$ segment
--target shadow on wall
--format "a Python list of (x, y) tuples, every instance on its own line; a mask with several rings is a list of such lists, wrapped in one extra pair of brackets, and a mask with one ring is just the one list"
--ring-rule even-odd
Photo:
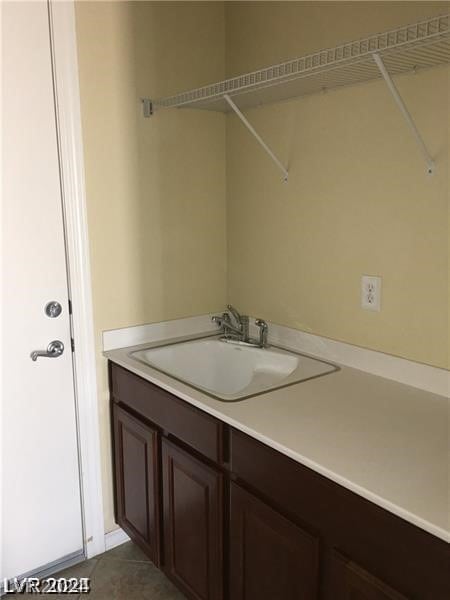
[[(225, 162), (225, 117), (221, 114), (174, 110), (160, 111), (149, 119), (144, 119), (139, 109), (138, 121), (141, 239), (145, 260), (142, 274), (147, 283), (143, 291), (145, 306), (153, 306), (149, 320), (160, 320), (205, 313), (222, 307), (225, 301), (226, 249)], [(134, 7), (135, 41), (135, 63), (137, 67), (137, 97), (168, 95), (187, 88), (199, 86), (224, 76), (224, 9), (220, 3), (163, 3), (141, 2)]]
[(107, 364), (101, 355), (101, 331), (216, 311), (225, 305), (226, 263), (225, 158), (225, 116), (218, 114), (206, 115), (192, 111), (170, 111), (158, 113), (150, 119), (143, 119), (140, 97), (163, 95), (224, 78), (224, 10), (221, 2), (77, 2), (76, 14), (88, 216), (90, 243), (102, 444), (105, 517), (107, 531), (115, 528), (112, 511)]
[(94, 300), (96, 319), (99, 329), (120, 327), (207, 312), (221, 307), (225, 299), (226, 224), (225, 219), (225, 123), (223, 115), (206, 115), (193, 111), (163, 111), (148, 119), (143, 118), (139, 97), (170, 93), (191, 86), (196, 86), (223, 76), (223, 7), (214, 3), (190, 3), (126, 2), (122, 3), (82, 3), (77, 7), (83, 120), (86, 151), (87, 194), (93, 269)]

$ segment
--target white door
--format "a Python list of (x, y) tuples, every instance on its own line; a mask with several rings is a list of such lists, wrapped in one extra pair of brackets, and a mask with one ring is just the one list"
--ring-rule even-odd
[[(1, 578), (17, 577), (83, 552), (83, 544), (76, 417), (67, 277), (53, 86), (48, 7), (46, 1), (34, 2), (2, 2), (2, 264), (3, 378), (2, 401), (3, 408), (2, 433), (3, 472), (1, 485), (3, 518)], [(65, 350), (59, 357), (39, 357), (34, 362), (29, 354), (35, 350), (46, 350), (51, 341), (62, 341)], [(52, 319), (44, 310), (49, 301), (57, 301), (62, 306), (62, 314)]]

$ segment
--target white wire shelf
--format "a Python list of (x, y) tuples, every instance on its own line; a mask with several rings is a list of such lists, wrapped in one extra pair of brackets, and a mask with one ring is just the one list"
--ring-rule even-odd
[(381, 57), (387, 70), (393, 75), (431, 67), (450, 62), (450, 13), (332, 48), (322, 50), (309, 55), (213, 84), (155, 100), (143, 99), (147, 114), (162, 108), (194, 108), (224, 112), (233, 110), (225, 96), (233, 98), (241, 109), (276, 102), (349, 85), (370, 81), (382, 77), (374, 59), (375, 54)]

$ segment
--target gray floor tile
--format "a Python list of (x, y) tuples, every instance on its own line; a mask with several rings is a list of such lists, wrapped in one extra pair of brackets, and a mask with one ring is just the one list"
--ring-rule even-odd
[(126, 543), (122, 544), (103, 554), (102, 557), (107, 558), (118, 559), (127, 561), (140, 562), (150, 562), (150, 559), (144, 553), (137, 545), (130, 541)]
[(65, 578), (74, 577), (80, 578), (83, 577), (90, 577), (96, 566), (98, 562), (98, 557), (97, 557), (84, 561), (57, 573), (53, 577), (67, 577)]
[(91, 591), (88, 597), (93, 600), (185, 600), (185, 598), (171, 583), (152, 563), (136, 562), (106, 558), (101, 558), (92, 576), (91, 583)]
[[(86, 577), (90, 578), (90, 594), (52, 594), (44, 597), (60, 600), (69, 598), (76, 600), (185, 600), (185, 596), (180, 593), (159, 569), (154, 566), (140, 548), (131, 542), (128, 542), (92, 559), (84, 561), (54, 575), (55, 578)], [(34, 594), (20, 594), (24, 596), (39, 597)]]
[[(89, 560), (86, 560), (73, 566), (49, 576), (57, 579), (60, 578), (90, 578), (98, 562), (98, 559), (94, 558)], [(33, 593), (20, 594), (21, 597), (32, 597), (36, 599), (37, 597), (51, 598), (55, 600), (67, 600), (67, 598), (71, 598), (73, 600), (78, 600), (81, 598), (87, 598), (91, 594), (53, 594), (37, 595)]]

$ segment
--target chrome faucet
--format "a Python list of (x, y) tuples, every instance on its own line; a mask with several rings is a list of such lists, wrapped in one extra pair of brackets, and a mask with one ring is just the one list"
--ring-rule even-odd
[(246, 315), (241, 315), (231, 304), (227, 304), (227, 309), (232, 316), (237, 328), (240, 329), (242, 335), (243, 341), (248, 342), (249, 340), (249, 317)]
[(262, 348), (266, 348), (268, 345), (267, 339), (268, 337), (268, 327), (267, 322), (259, 318), (255, 320), (255, 325), (260, 328), (259, 342), (259, 346)]
[(267, 337), (268, 327), (266, 322), (260, 319), (256, 319), (255, 323), (260, 329), (260, 333), (259, 340), (251, 339), (249, 335), (249, 317), (246, 315), (242, 315), (231, 305), (227, 305), (228, 312), (225, 312), (221, 315), (212, 316), (212, 321), (222, 328), (224, 336), (221, 339), (226, 342), (263, 348), (267, 347)]
[(242, 330), (240, 326), (235, 326), (232, 324), (228, 313), (226, 311), (221, 315), (216, 315), (211, 317), (211, 320), (217, 324), (218, 326), (222, 328), (225, 336), (231, 332), (237, 336), (242, 336)]

